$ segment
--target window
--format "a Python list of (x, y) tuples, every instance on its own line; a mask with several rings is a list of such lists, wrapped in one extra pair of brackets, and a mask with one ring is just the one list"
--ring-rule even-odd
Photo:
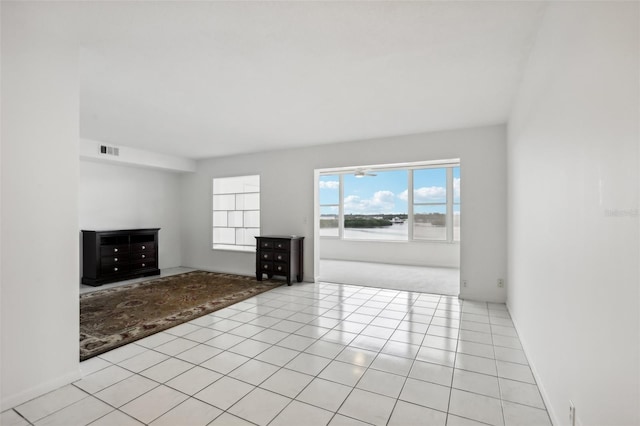
[(255, 251), (255, 236), (260, 235), (260, 175), (252, 175), (244, 176), (213, 179), (213, 249), (218, 249), (244, 251)]
[(408, 170), (393, 170), (391, 171), (372, 171), (355, 174), (351, 173), (343, 175), (344, 196), (343, 200), (344, 222), (344, 239), (372, 240), (407, 240), (408, 236), (407, 213), (408, 201), (406, 197)]
[(414, 195), (413, 224), (413, 238), (419, 240), (447, 240), (447, 169), (443, 168), (428, 168), (428, 169), (413, 170), (413, 191)]
[(440, 241), (447, 242), (460, 241), (460, 168), (458, 163), (412, 165), (412, 167), (375, 168), (367, 170), (351, 170), (328, 174), (321, 174), (319, 178), (320, 236), (345, 239), (409, 241)]
[(322, 175), (319, 179), (320, 221), (320, 236), (328, 236), (339, 237), (339, 228), (340, 184), (340, 175)]

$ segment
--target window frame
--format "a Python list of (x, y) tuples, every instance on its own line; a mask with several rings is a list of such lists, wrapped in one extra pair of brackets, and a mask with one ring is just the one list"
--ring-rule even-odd
[[(460, 237), (461, 233), (461, 225), (460, 222), (458, 226), (460, 229), (458, 235), (458, 239), (456, 239), (455, 230), (455, 209), (458, 205), (458, 211), (461, 212), (461, 198), (459, 193), (458, 196), (458, 200), (456, 203), (455, 194), (455, 187), (454, 183), (455, 178), (454, 173), (454, 169), (458, 167), (458, 174), (461, 175), (461, 168), (459, 163), (458, 165), (450, 168), (448, 172), (451, 174), (451, 179), (448, 178), (448, 185), (450, 185), (451, 201), (451, 209), (447, 210), (451, 212), (451, 225), (450, 230), (451, 234), (449, 240), (454, 243), (459, 243), (461, 239)], [(461, 180), (461, 176), (457, 178)]]
[[(318, 204), (321, 212), (323, 207), (338, 207), (338, 236), (329, 235), (321, 236), (323, 238), (343, 238), (343, 226), (340, 226), (344, 219), (344, 212), (342, 206), (344, 202), (339, 200), (343, 200), (343, 179), (344, 173), (327, 173), (325, 174), (321, 174), (320, 177), (325, 176), (337, 176), (339, 181), (338, 194), (338, 203), (321, 204), (319, 200), (320, 196), (320, 193), (318, 193)], [(318, 185), (320, 181), (319, 179)]]

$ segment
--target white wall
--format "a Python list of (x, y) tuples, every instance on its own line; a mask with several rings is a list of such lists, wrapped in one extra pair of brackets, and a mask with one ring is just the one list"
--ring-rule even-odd
[(79, 100), (77, 60), (78, 47), (73, 41), (72, 31), (59, 22), (64, 22), (58, 12), (66, 12), (57, 5), (23, 2), (2, 2), (1, 46), (2, 75), (1, 122), (2, 156), (1, 171), (2, 206), (1, 263), (1, 360), (0, 369), (2, 410), (74, 380), (78, 375), (79, 298), (78, 273), (78, 178)]
[(92, 161), (80, 161), (79, 208), (79, 229), (97, 230), (147, 228), (162, 228), (159, 232), (159, 265), (160, 269), (181, 266), (181, 215), (180, 174), (171, 172), (128, 166), (99, 163)]
[(638, 150), (639, 140), (639, 4), (634, 2), (554, 2), (549, 5), (528, 65), (509, 127), (508, 153), (509, 271), (508, 305), (555, 424), (568, 425), (569, 399), (575, 404), (579, 425), (640, 425), (639, 365), (640, 361), (639, 296)]
[(199, 161), (196, 173), (182, 177), (183, 199), (183, 263), (187, 266), (252, 275), (255, 271), (254, 256), (250, 253), (211, 251), (211, 178), (249, 174), (261, 174), (261, 217), (263, 234), (293, 234), (305, 236), (305, 280), (313, 281), (314, 253), (314, 169), (371, 164), (379, 164), (461, 158), (462, 240), (460, 246), (461, 278), (469, 281), (469, 287), (461, 289), (461, 297), (494, 301), (505, 301), (505, 290), (497, 288), (496, 279), (506, 277), (506, 138), (504, 125), (487, 127), (377, 139), (298, 149), (217, 158)]
[[(191, 172), (195, 171), (196, 161), (192, 159), (143, 150), (126, 146), (113, 144), (90, 139), (82, 138), (80, 142), (79, 150), (81, 159), (101, 162), (109, 164), (124, 165), (146, 168), (158, 169), (177, 172)], [(119, 148), (119, 155), (115, 156), (101, 153), (100, 148), (102, 145)]]

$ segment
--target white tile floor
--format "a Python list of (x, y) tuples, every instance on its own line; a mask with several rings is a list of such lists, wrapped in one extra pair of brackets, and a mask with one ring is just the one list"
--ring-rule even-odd
[(304, 283), (281, 287), (81, 363), (83, 379), (2, 413), (0, 425), (90, 425), (120, 426), (145, 424), (182, 426), (199, 425), (457, 425), (551, 425), (550, 420), (505, 305), (470, 302), (451, 297), (347, 285)]

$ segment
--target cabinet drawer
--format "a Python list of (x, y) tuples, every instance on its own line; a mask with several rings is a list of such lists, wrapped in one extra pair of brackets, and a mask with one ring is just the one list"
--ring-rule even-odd
[(101, 273), (106, 275), (107, 274), (119, 274), (125, 272), (129, 269), (129, 265), (127, 264), (106, 264), (108, 265), (103, 264), (101, 267)]
[(101, 257), (103, 256), (119, 254), (127, 254), (129, 251), (129, 246), (127, 245), (104, 245), (100, 247), (100, 253)]
[(274, 246), (274, 242), (271, 240), (260, 240), (260, 248), (268, 249), (272, 249)]
[(153, 252), (149, 253), (150, 252), (138, 252), (136, 253), (131, 253), (129, 256), (129, 260), (130, 258), (131, 262), (138, 261), (146, 261), (155, 260), (155, 257)]
[(122, 255), (114, 254), (116, 255), (102, 256), (100, 260), (103, 266), (110, 265), (124, 264), (128, 263), (128, 256), (123, 254), (124, 255)]
[(155, 244), (152, 242), (145, 242), (141, 243), (132, 243), (131, 246), (131, 252), (153, 252), (155, 249)]
[(131, 264), (131, 268), (136, 270), (139, 269), (155, 268), (156, 267), (156, 263), (155, 259), (148, 259), (150, 260), (145, 260), (141, 261), (139, 260)]

